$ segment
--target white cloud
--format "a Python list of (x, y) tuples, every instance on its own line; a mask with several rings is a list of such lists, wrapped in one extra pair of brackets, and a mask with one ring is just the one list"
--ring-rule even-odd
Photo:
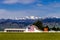
[(19, 3), (26, 4), (32, 3), (36, 1), (37, 0), (19, 0)]
[(60, 7), (60, 3), (57, 3), (52, 6), (54, 7)]
[(17, 0), (4, 0), (3, 3), (8, 4), (17, 3), (19, 1)]
[(46, 15), (49, 17), (60, 17), (60, 13), (51, 13)]
[(27, 4), (33, 3), (37, 0), (4, 0), (3, 3), (6, 4), (11, 4), (16, 3)]
[(42, 11), (38, 10), (23, 10), (15, 11), (11, 11), (3, 9), (0, 9), (0, 18), (11, 18), (18, 17), (29, 16), (34, 15), (32, 16), (37, 16), (41, 13), (40, 12), (42, 13)]
[(56, 3), (51, 3), (47, 6), (55, 8), (57, 7), (60, 7), (60, 3), (58, 2), (54, 2)]
[(0, 9), (0, 14), (3, 14), (7, 12), (6, 10), (2, 9)]
[(4, 9), (0, 9), (0, 18), (13, 18), (14, 19), (16, 17), (21, 17), (25, 15), (26, 14), (28, 13), (25, 11), (9, 11)]
[(41, 7), (44, 5), (42, 4), (36, 4), (36, 6)]
[(47, 10), (23, 10), (15, 11), (11, 11), (3, 9), (0, 9), (0, 18), (13, 18), (17, 17), (20, 18), (18, 17), (30, 16), (38, 16), (45, 17), (50, 16), (51, 17), (56, 16), (60, 17), (60, 13), (59, 15), (60, 12), (56, 13), (58, 12), (53, 12), (53, 13)]

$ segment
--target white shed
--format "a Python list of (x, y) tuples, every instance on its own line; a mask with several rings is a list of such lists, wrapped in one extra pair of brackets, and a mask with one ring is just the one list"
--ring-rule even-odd
[(16, 28), (7, 28), (3, 30), (5, 31), (3, 32), (24, 32), (25, 30), (26, 29)]

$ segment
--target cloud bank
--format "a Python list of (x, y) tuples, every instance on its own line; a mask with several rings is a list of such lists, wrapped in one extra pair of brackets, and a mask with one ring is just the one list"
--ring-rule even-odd
[(3, 3), (6, 4), (12, 4), (19, 3), (24, 4), (28, 4), (36, 2), (36, 0), (4, 0)]
[[(19, 17), (32, 16), (36, 16), (45, 17), (49, 16), (50, 17), (57, 16), (55, 17), (60, 17), (59, 11), (58, 13), (52, 13), (48, 11), (44, 10), (45, 11), (41, 10), (25, 10), (13, 11), (9, 11), (4, 9), (0, 9), (0, 18), (10, 18), (14, 19), (15, 17)], [(46, 13), (47, 13), (47, 14), (46, 15)]]

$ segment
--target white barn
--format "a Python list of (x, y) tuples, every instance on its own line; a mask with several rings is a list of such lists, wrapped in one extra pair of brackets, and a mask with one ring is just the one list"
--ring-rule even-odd
[(43, 32), (40, 30), (39, 29), (37, 26), (33, 25), (30, 26), (30, 25), (26, 28), (25, 32)]

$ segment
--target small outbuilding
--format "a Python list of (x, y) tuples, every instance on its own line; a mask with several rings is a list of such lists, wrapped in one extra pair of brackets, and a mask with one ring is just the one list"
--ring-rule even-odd
[(3, 30), (5, 31), (3, 32), (24, 32), (25, 30), (26, 29), (16, 28), (7, 28)]

